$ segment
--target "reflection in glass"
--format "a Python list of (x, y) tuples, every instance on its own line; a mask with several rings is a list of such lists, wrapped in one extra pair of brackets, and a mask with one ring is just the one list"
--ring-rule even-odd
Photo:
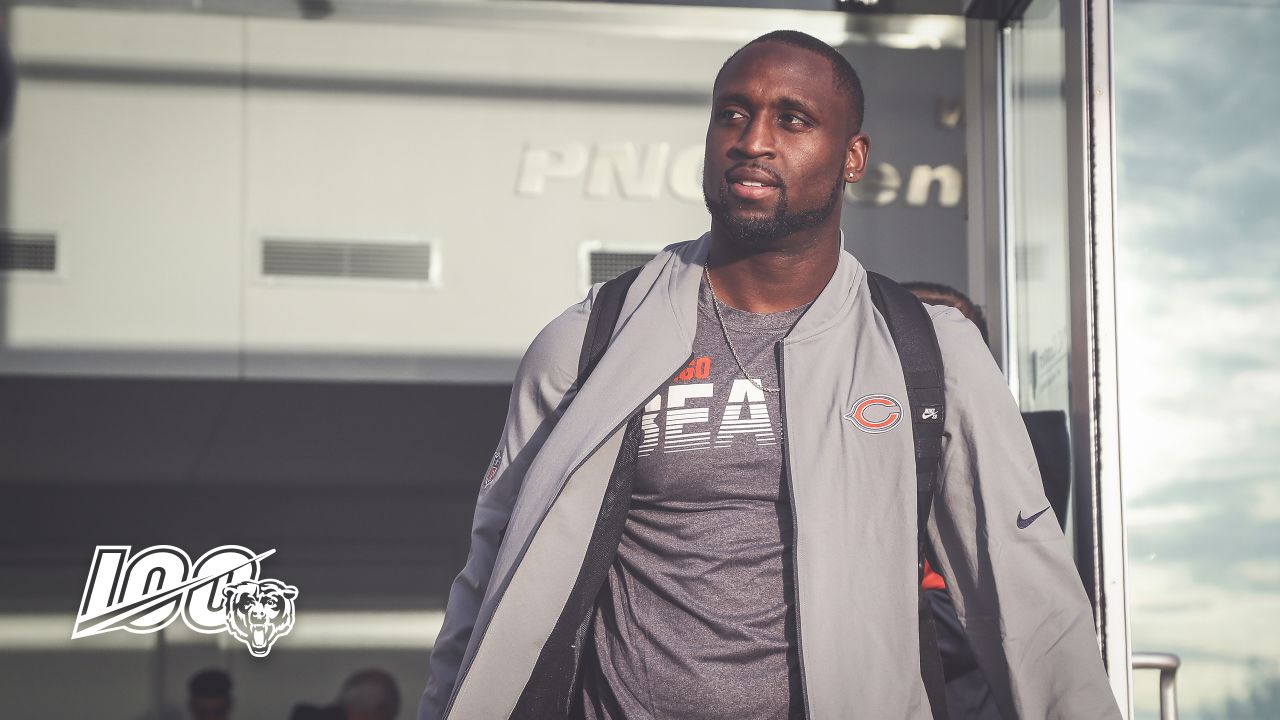
[[(1116, 6), (1115, 37), (1118, 174), (1117, 272), (1122, 466), (1126, 489), (1132, 636), (1135, 649), (1174, 652), (1184, 661), (1178, 676), (1179, 707), (1183, 718), (1280, 718), (1280, 484), (1275, 481), (1280, 462), (1280, 421), (1272, 410), (1280, 400), (1280, 206), (1275, 199), (1280, 186), (1280, 137), (1275, 124), (1280, 98), (1273, 71), (1280, 66), (1280, 5), (1151, 3), (1122, 0)], [(1138, 718), (1156, 718), (1155, 673), (1136, 673), (1134, 695)]]
[(1068, 357), (1070, 325), (1068, 286), (1065, 99), (1063, 93), (1065, 66), (1062, 24), (1058, 1), (1037, 0), (1006, 35), (1007, 101), (1007, 225), (1013, 265), (1009, 274), (1010, 375), (1015, 379), (1020, 407), (1024, 411), (1068, 409)]

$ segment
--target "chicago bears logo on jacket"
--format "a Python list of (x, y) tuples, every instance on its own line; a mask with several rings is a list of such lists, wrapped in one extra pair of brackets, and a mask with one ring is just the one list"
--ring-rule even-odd
[(886, 432), (896, 426), (903, 416), (901, 404), (891, 396), (879, 394), (871, 394), (858, 399), (843, 417), (864, 432), (875, 434)]

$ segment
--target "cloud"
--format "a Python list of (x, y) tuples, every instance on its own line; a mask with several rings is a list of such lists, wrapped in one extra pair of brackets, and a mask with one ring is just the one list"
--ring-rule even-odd
[[(1179, 703), (1190, 717), (1244, 691), (1255, 658), (1280, 658), (1280, 628), (1254, 620), (1280, 612), (1280, 412), (1280, 286), (1280, 130), (1280, 93), (1273, 72), (1280, 64), (1280, 8), (1124, 2), (1116, 4), (1115, 41), (1118, 176), (1117, 253), (1121, 449), (1128, 522), (1131, 620), (1135, 649), (1179, 652), (1186, 663), (1179, 675)], [(1136, 693), (1139, 708), (1150, 711), (1156, 694)]]

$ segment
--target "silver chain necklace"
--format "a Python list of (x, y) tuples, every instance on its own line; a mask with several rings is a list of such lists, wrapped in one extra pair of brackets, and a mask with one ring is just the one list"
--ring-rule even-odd
[(712, 285), (708, 267), (704, 265), (704, 277), (713, 301), (713, 308), (724, 337), (734, 359), (744, 377), (761, 390), (768, 393), (780, 393), (780, 388), (769, 388), (764, 386), (762, 382), (752, 377), (745, 368), (734, 347), (729, 332), (721, 314), (720, 303)]

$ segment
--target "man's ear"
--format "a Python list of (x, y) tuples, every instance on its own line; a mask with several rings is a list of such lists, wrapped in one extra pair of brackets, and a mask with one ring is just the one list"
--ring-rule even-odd
[(848, 183), (858, 182), (864, 176), (868, 163), (870, 144), (869, 138), (865, 132), (858, 132), (850, 138), (846, 146), (845, 161), (843, 171), (843, 180)]

